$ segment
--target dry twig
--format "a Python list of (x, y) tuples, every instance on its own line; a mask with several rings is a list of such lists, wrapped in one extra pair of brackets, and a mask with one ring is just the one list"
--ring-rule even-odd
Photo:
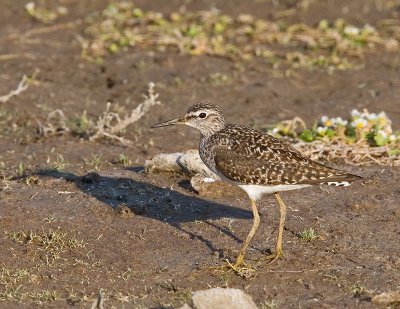
[(29, 78), (24, 74), (16, 89), (15, 89), (11, 91), (7, 94), (6, 95), (0, 96), (0, 103), (4, 103), (8, 102), (11, 98), (20, 94), (25, 91), (29, 88)]
[[(48, 114), (47, 120), (46, 124), (42, 124), (42, 122), (38, 120), (37, 119), (38, 126), (37, 131), (40, 136), (49, 136), (58, 134), (61, 135), (67, 132), (71, 131), (67, 123), (67, 118), (64, 113), (61, 109), (56, 109)], [(56, 118), (57, 123), (53, 125), (52, 120)]]
[(160, 94), (154, 92), (154, 83), (150, 82), (148, 90), (148, 95), (144, 95), (145, 100), (134, 109), (129, 116), (125, 116), (122, 120), (117, 113), (109, 111), (111, 104), (107, 103), (106, 109), (102, 116), (99, 117), (97, 122), (95, 126), (95, 132), (89, 139), (93, 141), (103, 137), (114, 139), (126, 145), (132, 145), (131, 141), (117, 135), (117, 134), (125, 129), (129, 125), (139, 120), (143, 115), (147, 113), (152, 106), (160, 104), (161, 102), (157, 100)]

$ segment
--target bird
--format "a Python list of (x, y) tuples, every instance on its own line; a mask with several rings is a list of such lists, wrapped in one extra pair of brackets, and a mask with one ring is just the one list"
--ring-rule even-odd
[(207, 103), (197, 103), (188, 108), (186, 114), (182, 117), (154, 124), (151, 128), (157, 128), (175, 125), (187, 125), (200, 131), (199, 154), (205, 165), (222, 180), (238, 186), (246, 192), (250, 200), (253, 217), (252, 226), (241, 248), (234, 264), (230, 264), (235, 269), (245, 264), (245, 255), (251, 241), (259, 226), (260, 218), (257, 207), (258, 200), (265, 194), (274, 194), (279, 206), (280, 218), (274, 252), (268, 258), (270, 263), (283, 256), (283, 234), (286, 217), (286, 206), (280, 195), (281, 191), (295, 190), (322, 184), (334, 186), (346, 186), (363, 177), (332, 168), (310, 159), (291, 146), (285, 141), (262, 131), (253, 129), (239, 124), (229, 124), (225, 122), (225, 118), (219, 106)]

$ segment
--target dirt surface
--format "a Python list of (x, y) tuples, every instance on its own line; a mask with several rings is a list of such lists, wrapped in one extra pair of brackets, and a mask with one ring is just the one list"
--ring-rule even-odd
[[(0, 6), (0, 96), (14, 89), (23, 75), (39, 70), (29, 89), (0, 106), (0, 159), (2, 178), (0, 197), (0, 308), (65, 307), (89, 308), (100, 291), (104, 292), (106, 308), (151, 308), (178, 307), (190, 300), (192, 291), (214, 287), (231, 287), (244, 289), (263, 308), (374, 308), (371, 297), (382, 292), (400, 290), (400, 169), (387, 166), (338, 166), (366, 178), (348, 188), (311, 188), (282, 194), (289, 208), (284, 241), (285, 258), (268, 267), (258, 260), (273, 249), (278, 221), (278, 208), (272, 196), (265, 196), (259, 206), (262, 223), (249, 251), (249, 262), (258, 264), (258, 271), (249, 278), (208, 268), (234, 258), (250, 228), (252, 216), (246, 194), (229, 186), (225, 196), (198, 196), (190, 187), (188, 179), (146, 175), (142, 168), (145, 161), (157, 153), (181, 151), (198, 147), (198, 133), (189, 128), (173, 127), (160, 130), (149, 129), (151, 124), (180, 115), (192, 104), (204, 99), (219, 105), (229, 121), (258, 127), (299, 116), (309, 124), (322, 115), (345, 116), (354, 108), (387, 113), (396, 128), (400, 128), (400, 54), (379, 50), (369, 53), (363, 59), (363, 67), (329, 74), (325, 69), (278, 71), (258, 60), (240, 66), (231, 60), (220, 57), (182, 55), (177, 52), (135, 48), (106, 57), (101, 65), (82, 59), (79, 37), (83, 35), (86, 15), (106, 7), (107, 1), (36, 1), (45, 7), (66, 6), (68, 13), (45, 25), (29, 16), (24, 8), (26, 1), (2, 0)], [(280, 13), (295, 8), (284, 18), (286, 22), (302, 22), (312, 25), (324, 18), (332, 20), (342, 17), (357, 25), (374, 24), (385, 18), (399, 18), (400, 4), (384, 7), (382, 3), (397, 1), (311, 1), (308, 9), (298, 9), (295, 1), (155, 1), (134, 1), (139, 7), (168, 13), (184, 5), (187, 11), (215, 8), (233, 16), (244, 13), (271, 20), (282, 18)], [(162, 103), (129, 128), (124, 136), (134, 141), (133, 148), (104, 140), (95, 142), (70, 134), (42, 137), (37, 132), (38, 122), (45, 123), (50, 112), (60, 108), (69, 117), (81, 115), (84, 110), (94, 119), (103, 113), (107, 102), (118, 103), (129, 111), (140, 102), (149, 82), (154, 82)], [(318, 238), (308, 242), (297, 235), (299, 231), (315, 229)], [(216, 73), (229, 77), (221, 83), (210, 83), (210, 76)]]

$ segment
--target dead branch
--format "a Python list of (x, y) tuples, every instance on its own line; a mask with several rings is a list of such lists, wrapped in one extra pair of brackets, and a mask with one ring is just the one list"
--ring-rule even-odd
[(70, 132), (71, 130), (69, 127), (67, 122), (68, 122), (67, 118), (64, 113), (61, 109), (56, 109), (48, 114), (47, 119), (47, 121), (44, 125), (41, 121), (37, 120), (38, 125), (37, 130), (38, 135), (46, 137), (47, 136), (57, 135), (61, 135), (67, 132)]
[(35, 70), (30, 77), (24, 74), (16, 89), (11, 91), (7, 94), (3, 96), (0, 96), (0, 103), (5, 103), (11, 99), (11, 98), (20, 94), (28, 89), (31, 82), (33, 82), (40, 70), (39, 69), (35, 69)]
[(94, 134), (90, 136), (89, 140), (93, 141), (98, 139), (104, 137), (117, 140), (123, 144), (128, 145), (132, 145), (132, 142), (117, 135), (118, 133), (122, 131), (131, 124), (136, 122), (146, 114), (152, 106), (161, 104), (161, 102), (157, 100), (160, 94), (154, 92), (155, 85), (151, 82), (148, 89), (148, 95), (144, 95), (145, 100), (134, 109), (129, 116), (125, 116), (122, 120), (117, 113), (110, 111), (111, 104), (107, 103), (106, 109), (102, 116), (99, 117), (95, 125), (94, 130)]
[(219, 179), (205, 164), (204, 164), (199, 155), (198, 150), (189, 150), (182, 153), (162, 153), (155, 156), (151, 159), (146, 161), (144, 166), (147, 173), (156, 174), (161, 173), (174, 174), (178, 174), (190, 176), (193, 176), (197, 174), (201, 174), (206, 177)]
[(6, 95), (0, 96), (0, 103), (4, 103), (8, 102), (11, 98), (20, 94), (25, 91), (29, 88), (29, 78), (24, 74), (16, 89), (15, 89), (11, 91), (7, 94)]

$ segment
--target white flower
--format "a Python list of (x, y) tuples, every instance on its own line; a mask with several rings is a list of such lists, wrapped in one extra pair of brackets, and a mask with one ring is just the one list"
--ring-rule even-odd
[(317, 132), (320, 136), (324, 136), (326, 133), (328, 128), (326, 127), (317, 127)]
[(29, 11), (33, 11), (35, 8), (35, 3), (31, 1), (32, 2), (28, 2), (25, 6), (25, 9)]
[(352, 123), (352, 126), (356, 128), (360, 129), (367, 126), (368, 125), (368, 121), (366, 119), (362, 118), (357, 118), (359, 119), (355, 119)]
[(363, 29), (365, 32), (369, 33), (373, 33), (375, 32), (375, 28), (372, 26), (368, 24), (366, 24)]
[(368, 120), (375, 120), (377, 117), (376, 113), (370, 113), (372, 114), (368, 114), (367, 117)]
[(389, 139), (391, 142), (396, 141), (397, 137), (393, 134), (392, 133), (389, 137)]
[(321, 119), (321, 123), (326, 127), (330, 127), (334, 126), (335, 122), (334, 123), (334, 118), (330, 118), (326, 116), (322, 116)]
[(280, 130), (280, 129), (276, 127), (272, 129), (272, 134), (278, 134)]
[(387, 138), (388, 136), (387, 132), (380, 130), (377, 132), (377, 135), (379, 135), (383, 138)]
[(361, 116), (361, 114), (358, 110), (354, 109), (351, 111), (351, 115), (353, 118)]
[(348, 122), (347, 120), (343, 120), (341, 117), (337, 117), (335, 118), (334, 119), (334, 123), (339, 126), (346, 126)]
[(382, 119), (387, 119), (387, 117), (386, 113), (382, 111), (383, 112), (380, 112), (377, 116), (377, 118)]
[(344, 28), (344, 33), (348, 35), (355, 36), (359, 34), (360, 33), (360, 29), (354, 26), (349, 25)]

